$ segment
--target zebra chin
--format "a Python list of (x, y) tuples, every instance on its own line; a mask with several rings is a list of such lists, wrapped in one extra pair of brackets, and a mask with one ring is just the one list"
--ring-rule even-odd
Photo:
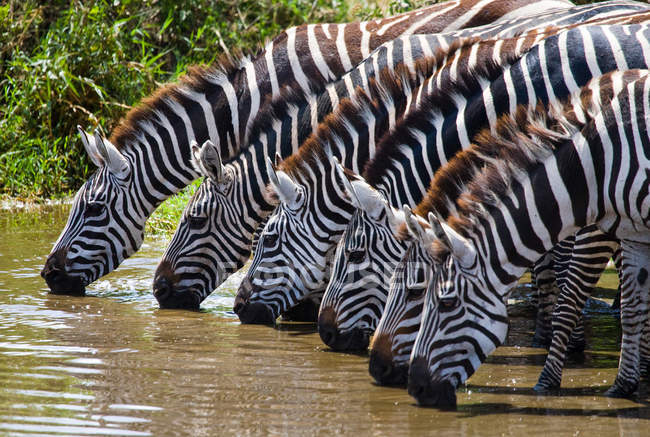
[(452, 382), (446, 379), (435, 379), (431, 377), (426, 361), (423, 357), (419, 357), (411, 362), (408, 374), (408, 394), (415, 398), (418, 405), (425, 407), (432, 407), (447, 410), (455, 410), (457, 406), (455, 387)]

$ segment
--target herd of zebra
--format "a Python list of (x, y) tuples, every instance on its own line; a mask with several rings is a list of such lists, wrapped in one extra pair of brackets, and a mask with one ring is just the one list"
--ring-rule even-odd
[(161, 308), (195, 309), (217, 287), (255, 255), (235, 299), (234, 311), (243, 323), (274, 324), (278, 317), (317, 322), (321, 339), (334, 350), (370, 349), (369, 372), (379, 384), (405, 384), (419, 404), (447, 408), (456, 406), (455, 391), (505, 339), (508, 326), (506, 304), (509, 291), (529, 268), (539, 291), (535, 341), (551, 348), (535, 390), (559, 388), (567, 349), (585, 347), (580, 315), (586, 300), (612, 255), (619, 269), (622, 342), (618, 376), (606, 395), (624, 397), (634, 393), (650, 362), (648, 311), (650, 244), (650, 4), (623, 0), (576, 6), (565, 0), (451, 0), (393, 17), (360, 23), (303, 25), (286, 30), (254, 56), (226, 60), (214, 67), (193, 67), (176, 83), (165, 86), (128, 113), (108, 139), (79, 129), (82, 144), (98, 169), (77, 192), (67, 223), (41, 271), (52, 293), (84, 294), (86, 286), (111, 271), (142, 246), (146, 220), (161, 203), (199, 177), (205, 178), (190, 201), (154, 276), (153, 293)]

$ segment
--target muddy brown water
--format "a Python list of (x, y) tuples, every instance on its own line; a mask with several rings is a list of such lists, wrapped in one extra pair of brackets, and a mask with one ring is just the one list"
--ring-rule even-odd
[[(143, 249), (114, 272), (91, 286), (85, 298), (51, 296), (39, 275), (45, 257), (66, 221), (67, 205), (26, 209), (0, 208), (0, 436), (101, 435), (113, 436), (220, 435), (512, 435), (552, 433), (556, 435), (612, 435), (641, 436), (650, 434), (650, 410), (645, 382), (639, 396), (632, 400), (609, 399), (600, 396), (616, 376), (619, 325), (602, 301), (591, 302), (587, 320), (588, 352), (568, 363), (560, 395), (538, 396), (532, 390), (544, 360), (545, 350), (529, 347), (532, 337), (531, 306), (524, 288), (512, 309), (512, 326), (507, 345), (498, 349), (458, 393), (458, 412), (444, 412), (416, 407), (404, 389), (374, 386), (367, 371), (367, 356), (330, 352), (320, 341), (313, 324), (280, 324), (278, 328), (241, 325), (230, 311), (240, 276), (236, 276), (209, 297), (201, 312), (159, 310), (150, 292), (151, 278), (165, 242), (148, 240)], [(612, 297), (611, 290), (602, 289), (597, 295), (606, 300)], [(604, 287), (615, 287), (616, 279), (610, 275)]]

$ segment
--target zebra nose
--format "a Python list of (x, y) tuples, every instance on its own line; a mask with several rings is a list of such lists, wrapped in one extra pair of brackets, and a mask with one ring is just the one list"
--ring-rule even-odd
[(369, 368), (369, 373), (379, 385), (403, 386), (406, 384), (408, 372), (408, 366), (404, 365), (398, 366), (389, 359), (382, 353), (373, 349), (370, 351)]
[(310, 299), (304, 299), (281, 314), (283, 319), (288, 321), (316, 323), (318, 320), (319, 304)]
[(457, 404), (455, 390), (454, 386), (447, 380), (441, 380), (433, 381), (429, 372), (426, 360), (422, 357), (418, 357), (412, 361), (408, 374), (408, 393), (416, 399), (418, 405), (443, 409), (455, 409)]
[(328, 346), (334, 348), (333, 346), (336, 342), (337, 334), (336, 322), (335, 324), (336, 314), (334, 309), (328, 306), (321, 308), (318, 317), (318, 329), (319, 335), (322, 341)]
[(85, 288), (81, 278), (77, 276), (72, 276), (67, 273), (65, 269), (65, 261), (67, 254), (67, 249), (60, 249), (48, 256), (45, 264), (40, 273), (50, 289), (50, 293), (56, 294), (77, 295), (85, 295)]
[(346, 331), (342, 331), (339, 329), (334, 309), (330, 307), (325, 307), (319, 312), (318, 327), (319, 335), (324, 343), (336, 351), (361, 351), (367, 349), (369, 341), (369, 334), (356, 327)]
[(250, 297), (252, 293), (253, 285), (249, 278), (245, 277), (242, 281), (238, 289), (234, 304), (233, 311), (238, 315), (242, 312), (249, 301)]
[(172, 285), (166, 277), (162, 276), (155, 279), (153, 286), (153, 290), (154, 296), (162, 307), (165, 301), (169, 299), (173, 291)]
[(252, 294), (255, 289), (255, 286), (247, 276), (240, 285), (234, 304), (233, 310), (238, 316), (241, 322), (245, 324), (264, 324), (273, 325), (277, 316), (270, 307), (261, 302), (251, 302), (250, 299)]

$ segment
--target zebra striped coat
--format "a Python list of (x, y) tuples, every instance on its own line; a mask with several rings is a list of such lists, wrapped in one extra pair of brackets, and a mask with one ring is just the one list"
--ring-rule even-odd
[[(500, 79), (495, 81), (472, 79), (467, 91), (460, 87), (460, 93), (431, 113), (432, 119), (423, 121), (429, 131), (422, 131), (422, 137), (437, 142), (436, 132), (446, 132), (445, 141), (436, 143), (438, 157), (452, 156), (462, 145), (468, 145), (473, 131), (496, 122), (496, 115), (511, 109), (513, 102), (553, 101), (584, 83), (600, 71), (590, 70), (589, 65), (597, 61), (602, 72), (630, 66), (646, 66), (644, 52), (647, 42), (644, 35), (627, 36), (622, 28), (614, 26), (581, 26), (547, 38), (532, 49), (516, 63), (505, 69)], [(332, 176), (332, 168), (328, 162), (312, 158), (304, 162), (301, 170), (290, 169), (298, 181), (292, 190), (304, 193), (307, 201), (288, 207), (282, 205), (267, 224), (262, 236), (272, 236), (267, 243), (260, 243), (250, 270), (240, 289), (241, 300), (255, 305), (256, 311), (267, 323), (290, 305), (295, 304), (309, 292), (324, 286), (335, 241), (342, 233), (354, 210), (352, 202), (340, 197), (340, 191)], [(534, 39), (523, 37), (506, 43), (477, 43), (476, 47), (488, 47), (487, 57), (469, 50), (448, 63), (449, 67), (437, 73), (437, 77), (451, 76), (469, 62), (456, 62), (465, 56), (471, 60), (472, 53), (479, 59), (492, 59), (495, 46), (499, 48), (499, 53), (517, 53), (511, 47), (527, 49), (526, 43), (534, 44)], [(394, 172), (397, 181), (395, 193), (407, 186), (399, 176), (412, 172)], [(616, 47), (620, 37), (626, 48), (626, 59), (621, 58)], [(571, 74), (570, 80), (549, 80)], [(351, 130), (347, 137), (355, 139), (358, 132)], [(424, 162), (439, 158), (425, 155)], [(560, 64), (548, 61), (558, 58), (564, 60)], [(581, 49), (567, 50), (567, 44)], [(300, 266), (290, 270), (286, 266)], [(444, 116), (453, 112), (453, 118)]]
[[(110, 140), (81, 132), (82, 142), (92, 160), (99, 168), (80, 189), (75, 197), (68, 221), (45, 264), (42, 273), (52, 293), (84, 294), (85, 286), (114, 269), (126, 258), (139, 249), (144, 237), (144, 223), (158, 205), (198, 176), (191, 162), (191, 144), (193, 140), (202, 143), (209, 138), (217, 147), (223, 160), (233, 157), (246, 146), (253, 122), (268, 98), (278, 96), (284, 88), (307, 91), (336, 79), (369, 55), (374, 48), (398, 35), (437, 32), (484, 24), (520, 9), (525, 13), (530, 9), (530, 0), (454, 0), (385, 19), (366, 22), (335, 25), (305, 25), (289, 29), (276, 38), (252, 61), (247, 58), (219, 67), (208, 68), (194, 67), (178, 84), (165, 86), (129, 113), (113, 133)], [(566, 1), (545, 1), (543, 6), (555, 8), (571, 6)]]
[[(295, 150), (300, 140), (314, 128), (314, 120), (318, 120), (339, 104), (341, 98), (350, 95), (355, 85), (368, 89), (367, 75), (374, 75), (381, 67), (435, 52), (437, 47), (445, 47), (468, 31), (438, 36), (422, 36), (398, 39), (375, 52), (371, 58), (340, 81), (338, 85), (332, 85), (319, 95), (298, 96), (289, 102), (280, 100), (275, 110), (270, 111), (262, 128), (252, 129), (258, 133), (251, 135), (254, 144), (245, 155), (225, 166), (239, 167), (247, 171), (235, 170), (233, 198), (229, 200), (208, 181), (190, 203), (159, 268), (154, 287), (164, 306), (196, 306), (234, 270), (243, 264), (250, 252), (250, 235), (272, 208), (263, 199), (263, 187), (268, 181), (264, 159), (277, 152), (284, 156)], [(542, 17), (550, 23), (579, 22), (583, 17), (608, 16), (647, 9), (646, 5), (627, 2), (610, 2), (597, 7), (592, 6), (577, 8), (565, 14), (555, 13)], [(504, 29), (521, 29), (521, 21), (491, 26), (494, 34)], [(360, 150), (358, 159), (366, 159), (364, 152)]]
[[(391, 282), (385, 309), (375, 335), (370, 354), (370, 370), (373, 377), (382, 383), (404, 382), (410, 353), (419, 328), (420, 319), (417, 315), (422, 303), (422, 288), (411, 284), (420, 282), (408, 277), (408, 271), (420, 271), (430, 269), (431, 260), (417, 242), (407, 238), (405, 242), (407, 247), (411, 246), (397, 266), (396, 272)], [(562, 292), (559, 297), (556, 313), (561, 315), (554, 320), (554, 334), (549, 354), (538, 384), (538, 389), (554, 388), (559, 386), (569, 338), (582, 310), (586, 299), (595, 285), (610, 256), (618, 244), (590, 226), (577, 234), (576, 251), (571, 254), (575, 257), (570, 264), (565, 259), (557, 268)], [(431, 186), (428, 200), (423, 201), (416, 210), (418, 214), (425, 215), (434, 208), (431, 198), (435, 198), (436, 194), (457, 192), (459, 183), (454, 179), (437, 177)], [(612, 95), (598, 93), (598, 89), (586, 89), (596, 101), (608, 101)], [(606, 79), (593, 82), (598, 88)], [(604, 89), (610, 89), (608, 84)]]
[[(621, 317), (623, 329), (622, 350), (617, 378), (607, 394), (611, 396), (630, 396), (638, 387), (640, 367), (640, 339), (648, 317), (648, 264), (650, 257), (649, 221), (650, 189), (648, 154), (650, 142), (650, 74), (646, 71), (623, 74), (603, 85), (612, 84), (608, 94), (615, 96), (610, 102), (600, 105), (579, 96), (551, 110), (520, 108), (516, 115), (501, 118), (496, 132), (481, 134), (469, 152), (451, 161), (445, 168), (451, 177), (462, 171), (465, 189), (457, 199), (442, 197), (432, 200), (451, 213), (449, 219), (441, 222), (431, 213), (429, 217), (433, 244), (426, 244), (435, 263), (426, 297), (421, 328), (414, 346), (409, 374), (409, 392), (420, 404), (447, 407), (455, 406), (455, 388), (469, 377), (493, 350), (504, 341), (507, 330), (505, 298), (531, 261), (536, 259), (558, 241), (590, 223), (621, 239), (622, 269)], [(494, 153), (494, 143), (499, 144), (498, 153)]]

